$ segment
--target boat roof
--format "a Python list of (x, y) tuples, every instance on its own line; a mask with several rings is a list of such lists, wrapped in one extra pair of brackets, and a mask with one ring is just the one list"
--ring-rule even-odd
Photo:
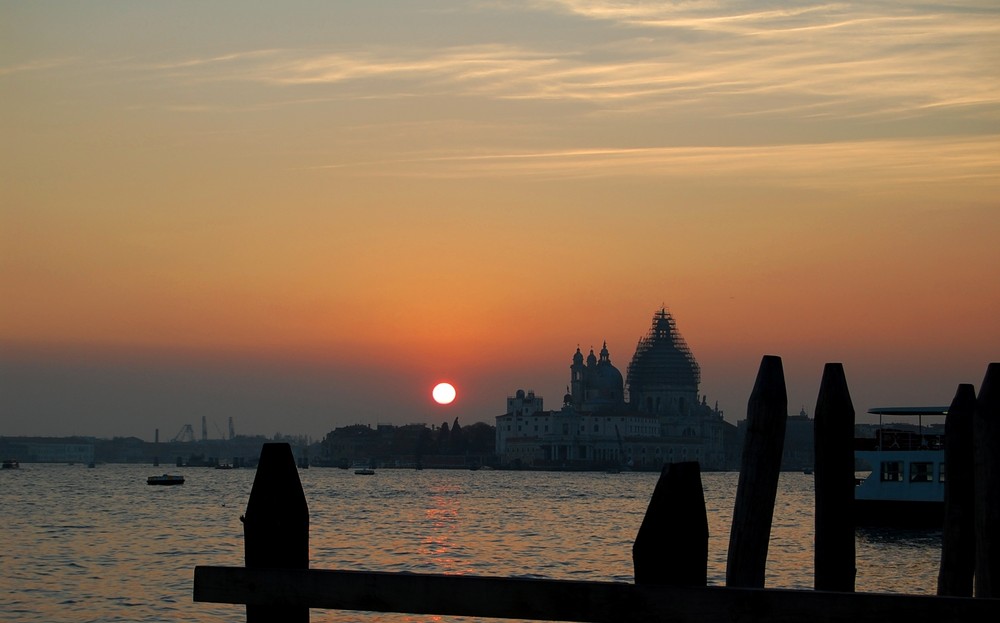
[(947, 415), (949, 407), (935, 406), (933, 407), (875, 407), (868, 410), (868, 414), (883, 415), (906, 416), (916, 416)]

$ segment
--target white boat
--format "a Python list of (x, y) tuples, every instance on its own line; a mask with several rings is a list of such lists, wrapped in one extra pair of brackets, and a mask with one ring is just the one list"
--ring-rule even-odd
[[(872, 472), (866, 477), (858, 479), (855, 489), (854, 517), (856, 526), (877, 526), (907, 528), (939, 528), (943, 527), (945, 472), (943, 434), (927, 434), (923, 425), (923, 417), (947, 415), (947, 407), (889, 407), (869, 409), (868, 413), (881, 416), (875, 438), (855, 439), (855, 457), (869, 466)], [(882, 417), (915, 416), (918, 422), (917, 430), (882, 423)]]

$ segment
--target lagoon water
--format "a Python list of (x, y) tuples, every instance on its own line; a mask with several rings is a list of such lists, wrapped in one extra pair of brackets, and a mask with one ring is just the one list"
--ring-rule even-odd
[[(220, 622), (245, 620), (245, 607), (192, 602), (193, 569), (197, 565), (243, 565), (242, 515), (255, 477), (252, 469), (169, 468), (187, 478), (183, 487), (146, 486), (146, 476), (163, 473), (163, 468), (132, 465), (27, 465), (0, 473), (0, 506), (3, 524), (0, 558), (0, 619), (9, 622), (158, 621)], [(658, 477), (653, 473), (571, 473), (441, 470), (379, 470), (375, 476), (358, 476), (349, 470), (314, 468), (299, 472), (310, 510), (310, 567), (317, 568), (424, 572), (632, 582), (631, 547)], [(857, 532), (857, 591), (934, 594), (940, 553), (940, 532), (861, 531)], [(784, 472), (779, 483), (767, 570), (767, 587), (812, 588), (813, 476)], [(704, 473), (702, 478), (709, 517), (709, 585), (724, 585), (729, 530), (738, 473)], [(313, 610), (312, 621), (442, 621), (448, 618)]]

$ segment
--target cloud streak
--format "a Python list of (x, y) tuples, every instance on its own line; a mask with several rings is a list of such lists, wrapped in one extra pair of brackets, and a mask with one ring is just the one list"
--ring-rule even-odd
[(473, 115), (477, 100), (561, 103), (568, 107), (561, 113), (576, 116), (708, 111), (725, 116), (774, 115), (854, 119), (936, 114), (945, 109), (996, 119), (1000, 93), (1000, 11), (985, 6), (978, 11), (944, 11), (887, 3), (873, 5), (848, 3), (752, 11), (735, 9), (718, 16), (718, 3), (615, 3), (566, 1), (535, 5), (610, 24), (586, 49), (543, 41), (497, 42), (473, 45), (429, 47), (374, 45), (361, 49), (308, 50), (271, 49), (184, 60), (156, 66), (179, 82), (248, 81), (275, 88), (310, 89), (343, 99), (460, 98), (470, 101), (464, 115)]
[(548, 178), (622, 176), (692, 179), (741, 178), (762, 183), (814, 187), (873, 187), (906, 184), (928, 185), (961, 183), (1000, 189), (1000, 134), (963, 140), (944, 138), (755, 146), (683, 147), (554, 150), (531, 152), (466, 155), (415, 155), (405, 158), (346, 163), (316, 166), (315, 170), (351, 170), (361, 175), (385, 176), (387, 169), (414, 176), (473, 177), (535, 176)]
[[(456, 122), (505, 125), (514, 136), (529, 119), (552, 128), (572, 126), (585, 145), (606, 144), (606, 140), (589, 139), (579, 128), (603, 128), (627, 118), (633, 125), (655, 125), (666, 119), (683, 126), (709, 119), (743, 123), (744, 134), (761, 124), (751, 142), (787, 143), (786, 125), (801, 133), (801, 124), (829, 124), (820, 140), (851, 139), (873, 130), (889, 137), (940, 133), (929, 128), (941, 125), (963, 134), (994, 132), (1000, 119), (1000, 9), (988, 3), (971, 3), (959, 8), (917, 3), (824, 3), (790, 6), (779, 3), (721, 2), (606, 2), (595, 0), (547, 0), (524, 6), (487, 4), (480, 13), (465, 11), (461, 18), (485, 24), (497, 13), (516, 13), (522, 19), (545, 16), (587, 28), (587, 39), (531, 36), (486, 38), (474, 44), (446, 34), (434, 45), (422, 39), (375, 40), (362, 46), (267, 47), (218, 50), (192, 56), (140, 60), (138, 56), (81, 60), (27, 60), (0, 69), (0, 80), (14, 81), (43, 72), (76, 73), (99, 85), (118, 84), (122, 90), (121, 106), (132, 109), (153, 106), (184, 114), (268, 111), (288, 107), (354, 104), (353, 123), (367, 122), (367, 103), (419, 100)], [(891, 130), (875, 128), (872, 122), (887, 123)], [(833, 132), (831, 122), (848, 125)]]

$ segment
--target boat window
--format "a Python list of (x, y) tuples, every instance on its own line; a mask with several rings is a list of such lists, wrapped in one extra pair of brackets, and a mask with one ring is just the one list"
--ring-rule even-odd
[(929, 462), (913, 462), (910, 466), (910, 482), (932, 482), (932, 475), (933, 463)]
[(881, 463), (880, 480), (884, 482), (901, 482), (903, 479), (903, 474), (902, 461), (886, 461)]

